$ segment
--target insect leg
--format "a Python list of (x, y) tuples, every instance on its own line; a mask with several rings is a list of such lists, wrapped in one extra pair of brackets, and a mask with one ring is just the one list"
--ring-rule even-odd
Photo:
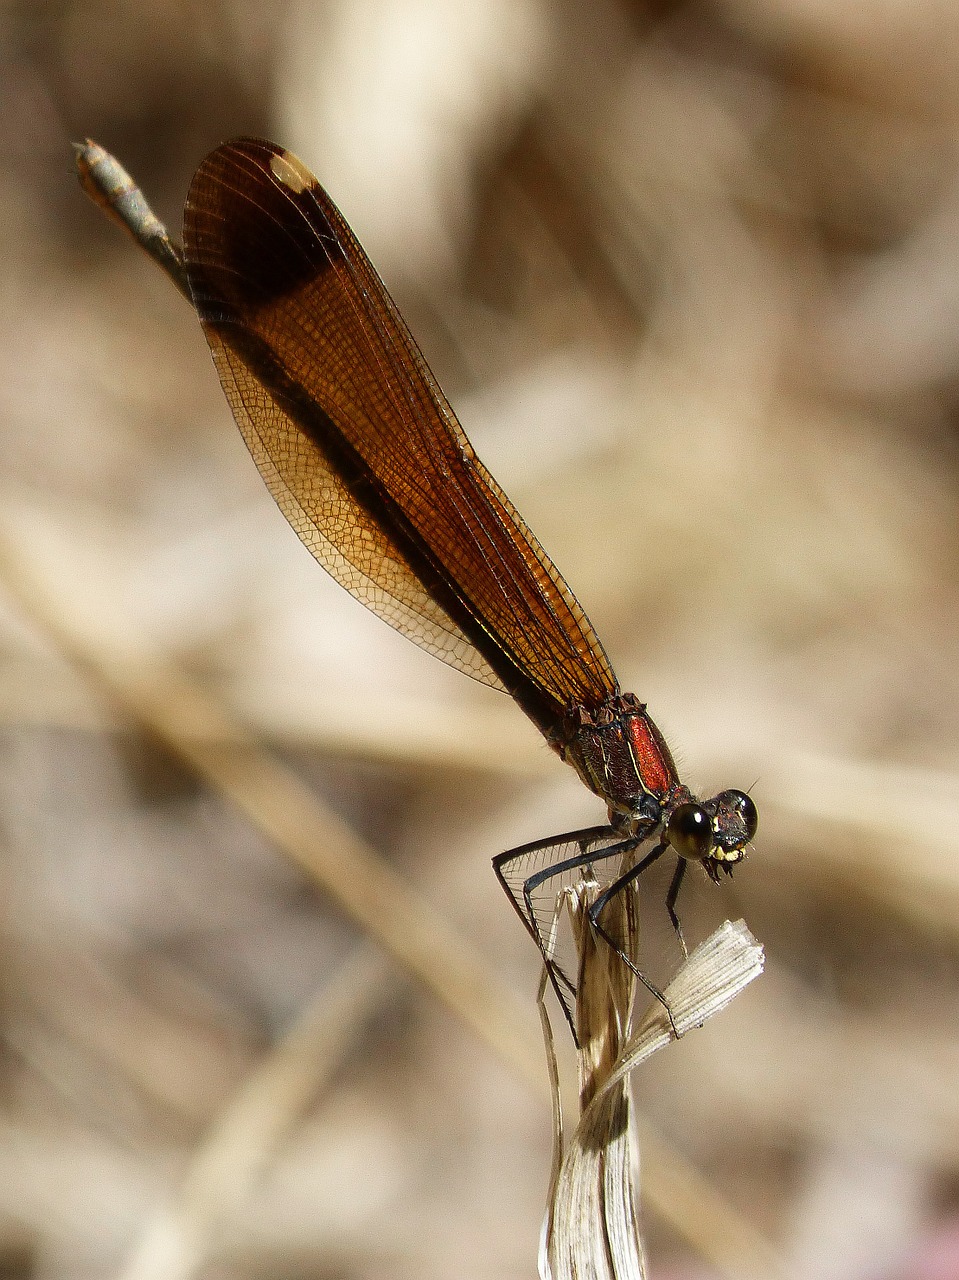
[(648, 854), (616, 880), (598, 897), (589, 910), (589, 915), (592, 925), (657, 1001), (662, 1005), (668, 1017), (673, 1034), (678, 1039), (679, 1035), (669, 1003), (663, 993), (621, 948), (604, 928), (600, 920), (601, 914), (610, 901), (632, 884), (670, 847), (665, 841), (661, 841)]
[(671, 922), (678, 937), (683, 951), (684, 958), (688, 958), (688, 952), (682, 927), (676, 911), (676, 905), (678, 897), (688, 863), (686, 859), (681, 857), (677, 860), (677, 864), (666, 898), (666, 906)]
[[(624, 855), (643, 840), (642, 833), (625, 839), (611, 826), (602, 826), (569, 833), (504, 852), (492, 860), (496, 875), (543, 956), (551, 982), (576, 1039), (572, 1002), (577, 988), (555, 959), (553, 942), (556, 914), (553, 908), (544, 916), (534, 903), (533, 894), (550, 881), (557, 881), (557, 893), (561, 892), (563, 878), (587, 868), (596, 862)], [(522, 868), (522, 879), (508, 873), (511, 867)], [(531, 862), (540, 864), (534, 872), (527, 874)], [(577, 875), (569, 880), (572, 885), (582, 877)], [(567, 856), (561, 856), (564, 850), (569, 851)]]
[[(547, 881), (600, 860), (611, 854), (624, 851), (625, 843), (610, 826), (601, 826), (571, 832), (521, 846), (500, 854), (493, 859), (493, 867), (498, 879), (524, 924), (539, 946), (543, 945), (542, 932), (531, 897), (533, 891)], [(525, 868), (521, 878), (511, 877), (508, 872), (515, 865)], [(557, 853), (565, 846), (576, 852), (564, 858)], [(531, 863), (539, 863), (538, 869), (530, 874), (527, 870)], [(603, 840), (610, 841), (606, 848), (599, 847)]]

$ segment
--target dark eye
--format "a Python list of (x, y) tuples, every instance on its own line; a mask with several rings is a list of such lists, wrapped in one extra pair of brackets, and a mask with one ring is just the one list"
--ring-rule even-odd
[(713, 847), (713, 832), (710, 820), (703, 808), (697, 804), (688, 802), (679, 805), (669, 817), (665, 834), (669, 843), (678, 854), (685, 859), (701, 861), (707, 858)]
[(732, 790), (727, 793), (734, 801), (738, 809), (740, 817), (746, 832), (746, 843), (754, 838), (758, 825), (758, 812), (755, 805), (750, 796), (743, 792), (736, 790)]

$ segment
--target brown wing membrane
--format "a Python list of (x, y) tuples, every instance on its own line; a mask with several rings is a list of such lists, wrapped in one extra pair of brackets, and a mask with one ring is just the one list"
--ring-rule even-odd
[(184, 221), (185, 255), (194, 299), (234, 414), (268, 487), (310, 551), (354, 596), (426, 649), (484, 682), (506, 689), (547, 733), (570, 704), (598, 705), (617, 689), (606, 655), (581, 607), (515, 509), (477, 458), (384, 286), (330, 198), (296, 158), (269, 143), (245, 139), (223, 145), (204, 160), (192, 183)]

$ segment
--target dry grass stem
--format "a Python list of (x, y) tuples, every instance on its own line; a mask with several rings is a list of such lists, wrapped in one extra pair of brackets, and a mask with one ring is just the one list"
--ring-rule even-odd
[[(565, 1150), (554, 1151), (552, 1180), (540, 1264), (543, 1280), (645, 1280), (646, 1268), (638, 1217), (640, 1154), (633, 1122), (629, 1075), (673, 1038), (703, 1025), (763, 971), (763, 951), (742, 922), (722, 926), (692, 954), (664, 992), (670, 1012), (654, 1000), (634, 1031), (629, 1030), (636, 977), (620, 957), (590, 926), (587, 912), (600, 887), (585, 882), (577, 891), (566, 893), (580, 964), (576, 1011), (579, 1038), (580, 1120)], [(635, 956), (634, 894), (622, 893), (609, 904), (603, 926), (627, 956)], [(777, 1274), (776, 1264), (768, 1257), (766, 1276)], [(557, 1083), (553, 1113), (562, 1114)], [(555, 1125), (556, 1142), (563, 1142), (561, 1124)], [(738, 1265), (749, 1269), (750, 1262), (740, 1254)]]

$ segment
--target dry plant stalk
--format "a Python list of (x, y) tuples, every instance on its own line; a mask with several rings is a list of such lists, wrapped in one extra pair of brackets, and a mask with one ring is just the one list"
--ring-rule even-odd
[(604, 913), (603, 927), (624, 954), (618, 954), (592, 927), (588, 910), (603, 888), (592, 878), (563, 893), (556, 918), (566, 907), (579, 960), (576, 1006), (580, 1120), (567, 1147), (564, 1141), (559, 1077), (545, 1005), (546, 975), (540, 992), (553, 1092), (554, 1138), (553, 1168), (540, 1259), (542, 1280), (645, 1280), (646, 1266), (637, 1212), (640, 1164), (635, 1141), (629, 1078), (634, 1068), (676, 1036), (701, 1025), (763, 971), (763, 950), (742, 922), (727, 922), (691, 955), (664, 992), (670, 1012), (655, 1000), (634, 1029), (631, 1024), (638, 979), (623, 958), (636, 956), (637, 929), (636, 894), (628, 891), (615, 896)]

